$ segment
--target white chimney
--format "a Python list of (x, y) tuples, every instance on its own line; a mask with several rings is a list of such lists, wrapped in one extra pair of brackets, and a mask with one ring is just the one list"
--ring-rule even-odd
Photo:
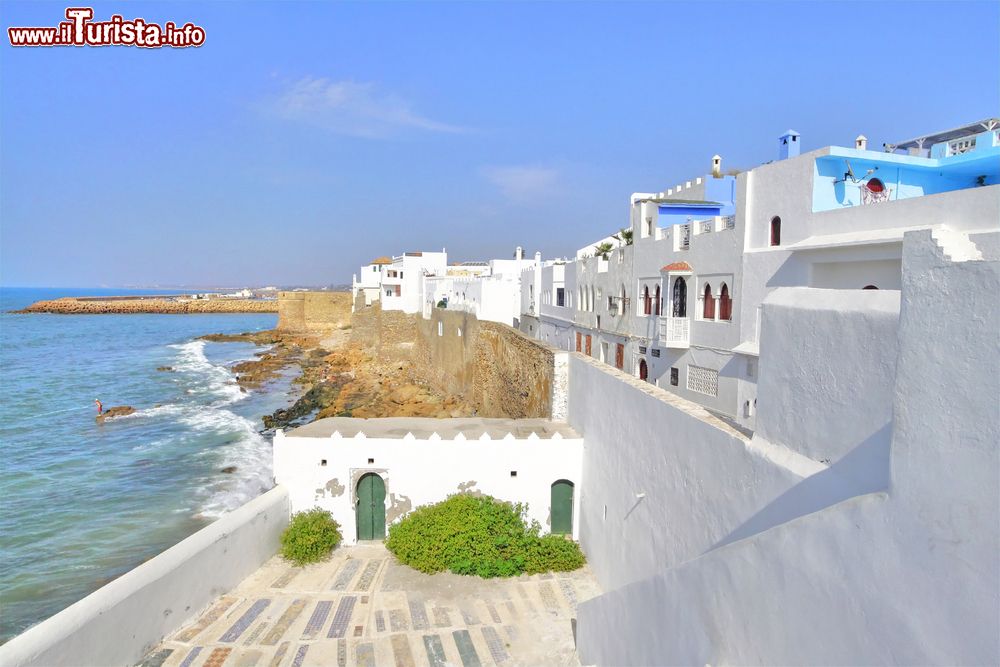
[(524, 252), (523, 247), (519, 246), (516, 247), (515, 255), (515, 259), (519, 260), (523, 260), (524, 258)]
[(721, 178), (721, 166), (722, 158), (717, 154), (712, 157), (712, 176), (715, 178)]
[(867, 146), (867, 138), (863, 135), (858, 135), (855, 141), (855, 146), (857, 150), (866, 150)]

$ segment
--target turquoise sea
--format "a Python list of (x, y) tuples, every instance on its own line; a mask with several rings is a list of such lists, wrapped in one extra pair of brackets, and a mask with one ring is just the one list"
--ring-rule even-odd
[[(262, 431), (261, 416), (291, 403), (289, 377), (282, 377), (264, 390), (246, 393), (237, 386), (230, 367), (262, 350), (242, 343), (207, 343), (194, 338), (212, 332), (233, 333), (274, 328), (276, 314), (162, 315), (62, 315), (9, 313), (36, 300), (76, 295), (139, 294), (142, 290), (0, 288), (0, 642), (53, 614), (271, 487), (271, 437)], [(97, 425), (95, 398), (106, 406), (129, 405), (137, 409), (136, 414)], [(220, 471), (227, 466), (237, 466), (231, 475)], [(160, 366), (172, 366), (174, 371), (156, 371)]]

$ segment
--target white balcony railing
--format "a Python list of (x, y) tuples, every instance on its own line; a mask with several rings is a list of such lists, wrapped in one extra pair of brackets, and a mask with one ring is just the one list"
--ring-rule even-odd
[(665, 347), (678, 348), (685, 348), (689, 347), (690, 341), (690, 319), (677, 317), (660, 317), (658, 324), (659, 343)]
[(724, 229), (730, 230), (735, 228), (736, 217), (735, 215), (723, 216), (724, 225)]

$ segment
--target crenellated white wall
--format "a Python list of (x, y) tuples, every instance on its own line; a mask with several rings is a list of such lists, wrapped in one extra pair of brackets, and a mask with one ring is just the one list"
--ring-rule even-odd
[(317, 507), (330, 511), (341, 526), (345, 544), (355, 544), (357, 536), (355, 509), (357, 483), (362, 475), (372, 471), (382, 477), (386, 487), (386, 526), (417, 507), (441, 501), (449, 495), (463, 491), (479, 492), (507, 501), (528, 503), (528, 519), (537, 520), (545, 533), (550, 529), (551, 485), (564, 478), (574, 484), (574, 538), (578, 535), (583, 449), (583, 438), (563, 436), (516, 438), (512, 435), (466, 440), (464, 436), (447, 436), (450, 420), (421, 420), (438, 423), (444, 437), (437, 434), (388, 438), (359, 436), (344, 437), (337, 433), (329, 437), (296, 436), (295, 431), (277, 433), (274, 440), (274, 468), (276, 481), (288, 487), (292, 512), (304, 511)]

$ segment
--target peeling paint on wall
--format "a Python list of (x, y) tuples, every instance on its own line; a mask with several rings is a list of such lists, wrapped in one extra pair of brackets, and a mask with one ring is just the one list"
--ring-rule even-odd
[(338, 479), (335, 478), (328, 481), (325, 487), (326, 491), (329, 492), (332, 497), (338, 497), (342, 495), (346, 489), (345, 486), (339, 483)]
[(478, 497), (482, 495), (482, 492), (474, 488), (477, 484), (477, 480), (471, 480), (467, 482), (461, 483), (457, 486), (459, 493), (466, 493)]
[(387, 523), (391, 523), (409, 513), (412, 509), (412, 502), (408, 496), (393, 494), (389, 494), (390, 505), (386, 513), (386, 519)]

